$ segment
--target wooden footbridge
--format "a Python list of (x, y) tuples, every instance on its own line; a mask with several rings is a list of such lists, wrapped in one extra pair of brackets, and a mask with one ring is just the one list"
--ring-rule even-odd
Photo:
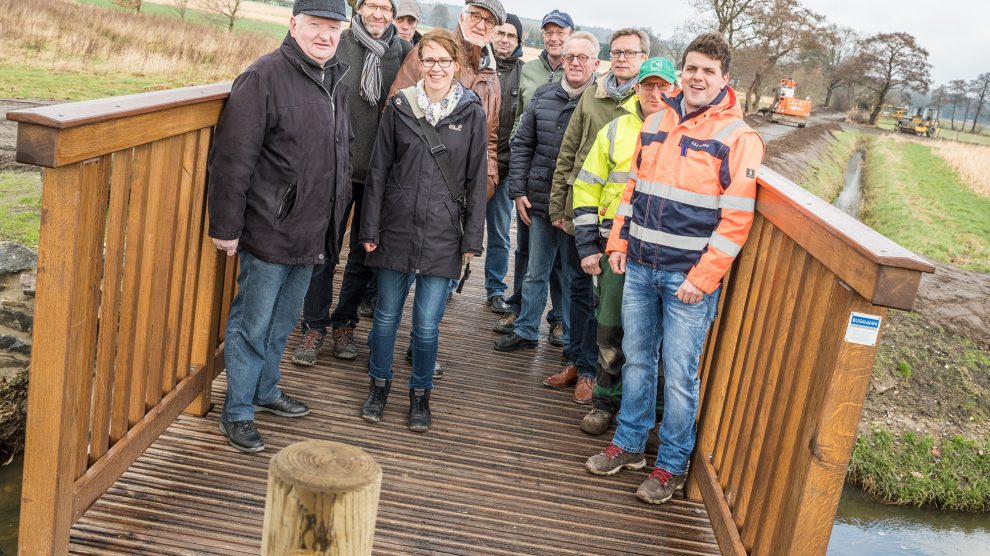
[(44, 166), (39, 264), (19, 554), (257, 554), (260, 549), (268, 459), (279, 449), (299, 439), (328, 439), (359, 446), (374, 456), (384, 471), (374, 548), (380, 554), (824, 554), (877, 349), (870, 344), (870, 319), (853, 321), (854, 313), (884, 318), (887, 307), (910, 309), (927, 263), (764, 167), (761, 173), (756, 220), (749, 242), (727, 278), (720, 310), (701, 362), (702, 390), (698, 442), (684, 494), (657, 508), (640, 503), (631, 495), (646, 472), (625, 472), (613, 478), (592, 477), (583, 470), (583, 461), (610, 440), (582, 435), (577, 425), (586, 408), (572, 404), (567, 393), (543, 389), (539, 381), (560, 366), (559, 350), (547, 346), (522, 354), (496, 354), (479, 276), (451, 304), (441, 328), (440, 359), (448, 371), (434, 391), (435, 426), (423, 436), (404, 429), (406, 365), (397, 357), (397, 383), (382, 423), (370, 426), (356, 416), (367, 387), (366, 348), (352, 364), (327, 357), (310, 369), (283, 363), (283, 389), (311, 404), (313, 414), (297, 421), (259, 415), (268, 450), (246, 455), (231, 449), (216, 428), (224, 390), (223, 329), (234, 285), (234, 267), (206, 237), (205, 164), (212, 133), (230, 86), (222, 84), (11, 112), (8, 118), (18, 121), (18, 161)]

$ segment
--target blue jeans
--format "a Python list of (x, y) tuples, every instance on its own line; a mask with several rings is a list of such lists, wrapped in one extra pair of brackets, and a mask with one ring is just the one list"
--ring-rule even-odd
[(577, 366), (578, 376), (586, 377), (594, 379), (597, 374), (598, 348), (597, 343), (597, 321), (595, 317), (594, 306), (593, 278), (581, 268), (581, 260), (576, 248), (575, 238), (565, 232), (560, 234), (558, 241), (562, 270), (567, 276), (567, 284), (568, 312), (565, 319), (564, 353), (569, 362)]
[(277, 386), (280, 379), (279, 365), (288, 337), (300, 313), (313, 269), (313, 265), (287, 265), (264, 262), (242, 249), (239, 254), (238, 290), (231, 304), (224, 344), (224, 358), (228, 380), (228, 386), (221, 418), (226, 423), (254, 419), (254, 406), (272, 402), (282, 395)]
[(676, 298), (675, 293), (685, 278), (685, 273), (657, 270), (628, 260), (621, 310), (624, 333), (622, 348), (626, 358), (622, 371), (622, 397), (617, 429), (613, 441), (622, 450), (639, 453), (645, 450), (648, 432), (655, 424), (658, 357), (661, 344), (665, 378), (664, 409), (656, 466), (674, 475), (684, 474), (696, 440), (696, 424), (699, 390), (698, 365), (704, 340), (716, 313), (720, 289), (705, 295), (699, 303), (685, 304)]
[(392, 368), (397, 329), (400, 324), (405, 301), (412, 283), (416, 284), (413, 306), (412, 344), (413, 364), (409, 387), (419, 389), (431, 389), (438, 347), (438, 326), (443, 315), (450, 287), (450, 279), (436, 276), (414, 275), (386, 269), (377, 269), (378, 296), (369, 343), (371, 350), (369, 365), (369, 375), (374, 378), (391, 380), (393, 376)]
[[(527, 268), (521, 291), (522, 302), (519, 315), (514, 325), (514, 333), (528, 340), (537, 340), (539, 336), (539, 326), (546, 304), (552, 269), (558, 256), (560, 237), (564, 232), (554, 227), (546, 216), (532, 215), (529, 230), (529, 254)], [(562, 306), (565, 316), (569, 303), (563, 299)], [(564, 342), (567, 346), (566, 321)]]
[[(517, 228), (516, 249), (514, 255), (514, 276), (513, 293), (506, 301), (512, 312), (518, 316), (520, 309), (522, 296), (521, 291), (528, 267), (529, 247), (529, 227), (517, 217)], [(563, 282), (564, 273), (560, 272), (560, 264), (558, 259), (551, 274), (550, 289), (551, 309), (547, 315), (547, 322), (551, 324), (563, 322), (563, 291), (568, 291)]]
[(486, 224), (487, 238), (485, 264), (485, 285), (487, 297), (504, 295), (507, 287), (504, 281), (508, 268), (508, 260), (510, 241), (509, 235), (513, 202), (508, 195), (508, 183), (504, 180), (497, 188), (493, 196), (488, 202), (486, 208)]

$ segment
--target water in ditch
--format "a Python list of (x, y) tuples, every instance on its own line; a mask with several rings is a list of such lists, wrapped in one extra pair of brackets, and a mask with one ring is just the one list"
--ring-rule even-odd
[(864, 151), (855, 151), (851, 157), (847, 165), (844, 177), (844, 186), (834, 204), (838, 208), (853, 217), (858, 219), (861, 204), (862, 194), (862, 166), (864, 155)]
[(23, 456), (18, 456), (6, 465), (0, 466), (0, 555), (17, 555), (18, 518), (21, 495), (21, 480), (23, 464)]

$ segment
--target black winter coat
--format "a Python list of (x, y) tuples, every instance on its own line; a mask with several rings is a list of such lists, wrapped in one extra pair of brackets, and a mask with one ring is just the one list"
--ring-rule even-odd
[(299, 53), (288, 35), (279, 49), (258, 59), (235, 79), (216, 128), (209, 159), (208, 209), (210, 221), (209, 236), (218, 239), (239, 239), (239, 247), (268, 262), (278, 264), (318, 264), (335, 261), (338, 254), (335, 236), (351, 197), (351, 170), (349, 148), (352, 135), (345, 86), (340, 82), (348, 67), (333, 58), (322, 72)]
[[(466, 88), (463, 97), (450, 115), (438, 122), (436, 129), (442, 143), (446, 146), (452, 166), (455, 193), (465, 192), (466, 218), (462, 236), (460, 226), (460, 207), (451, 194), (406, 97), (401, 90), (390, 99), (383, 114), (373, 150), (364, 193), (362, 219), (359, 241), (378, 245), (377, 249), (367, 254), (366, 265), (412, 274), (458, 278), (460, 274), (462, 253), (481, 255), (487, 196), (487, 151), (488, 139), (486, 115), (477, 96)], [(415, 103), (415, 87), (409, 87), (410, 96)]]
[(336, 55), (339, 60), (347, 64), (352, 69), (343, 77), (343, 82), (346, 86), (351, 120), (354, 124), (354, 140), (351, 146), (353, 169), (352, 180), (358, 184), (364, 183), (380, 118), (387, 101), (387, 93), (404, 59), (411, 49), (411, 45), (395, 34), (390, 41), (381, 62), (382, 88), (379, 101), (373, 105), (361, 97), (360, 88), (362, 70), (367, 50), (354, 36), (350, 29), (345, 29), (341, 35)]
[(512, 139), (508, 180), (510, 198), (526, 196), (531, 204), (529, 213), (549, 217), (549, 201), (552, 179), (556, 166), (556, 162), (563, 136), (580, 96), (571, 99), (559, 83), (549, 83), (539, 87), (534, 93), (532, 100), (522, 115), (515, 135)]
[(520, 58), (522, 51), (520, 46), (513, 55), (507, 58), (497, 60), (497, 73), (501, 89), (501, 102), (499, 116), (498, 143), (498, 171), (503, 180), (508, 174), (510, 151), (510, 141), (515, 121), (519, 102), (521, 69), (524, 63)]

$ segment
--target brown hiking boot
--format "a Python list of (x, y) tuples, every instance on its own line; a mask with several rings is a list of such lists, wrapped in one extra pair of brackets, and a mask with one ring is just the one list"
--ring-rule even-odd
[(556, 389), (568, 387), (574, 384), (577, 380), (577, 369), (576, 365), (568, 363), (560, 372), (550, 376), (543, 380), (543, 385), (547, 387)]
[(636, 497), (645, 502), (652, 504), (661, 504), (670, 500), (676, 490), (684, 484), (685, 480), (685, 475), (674, 475), (660, 468), (655, 468), (648, 479), (643, 482), (638, 488), (636, 493)]
[(339, 359), (350, 360), (356, 359), (357, 354), (355, 346), (353, 342), (353, 334), (355, 329), (352, 325), (334, 329), (332, 334), (333, 342), (333, 356)]
[(593, 456), (587, 460), (585, 466), (587, 470), (596, 475), (613, 475), (619, 472), (623, 468), (636, 470), (645, 467), (646, 463), (644, 453), (634, 453), (626, 452), (614, 444), (611, 444), (600, 453)]
[(589, 404), (592, 400), (594, 385), (594, 379), (587, 377), (579, 377), (573, 395), (573, 401), (578, 404)]
[(517, 317), (516, 314), (509, 312), (500, 317), (493, 328), (494, 332), (502, 334), (512, 334), (514, 331), (514, 323)]
[(312, 366), (317, 362), (322, 345), (324, 336), (320, 331), (312, 329), (306, 329), (305, 333), (293, 355), (292, 360), (294, 364), (306, 366)]
[(580, 424), (580, 429), (587, 434), (597, 436), (605, 433), (609, 428), (614, 417), (613, 413), (597, 408), (593, 408), (582, 420)]

